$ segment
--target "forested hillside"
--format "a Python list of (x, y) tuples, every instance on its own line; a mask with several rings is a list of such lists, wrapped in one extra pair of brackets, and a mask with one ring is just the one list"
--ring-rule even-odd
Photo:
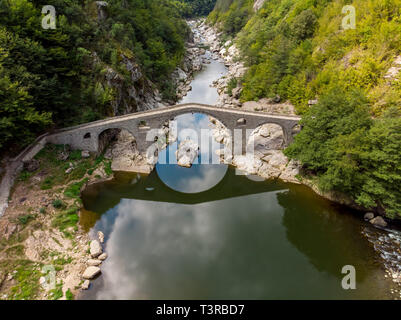
[(181, 1), (186, 5), (183, 9), (184, 15), (186, 17), (194, 17), (205, 16), (209, 14), (213, 9), (215, 5), (216, 1), (217, 0), (179, 0)]
[[(357, 203), (367, 208), (386, 214), (390, 217), (401, 217), (401, 120), (400, 116), (401, 106), (401, 0), (357, 0), (353, 1), (335, 0), (266, 0), (258, 11), (253, 8), (255, 0), (218, 0), (215, 9), (207, 19), (224, 33), (224, 40), (233, 37), (241, 52), (241, 58), (249, 68), (243, 79), (239, 79), (242, 86), (241, 100), (246, 101), (279, 95), (281, 99), (290, 101), (303, 116), (302, 124), (304, 128), (286, 152), (289, 157), (301, 160), (307, 172), (318, 178), (318, 184), (323, 191), (334, 190), (351, 195)], [(342, 22), (347, 13), (343, 13), (343, 6), (352, 4), (356, 9), (355, 28), (343, 29)], [(309, 107), (308, 100), (319, 100), (317, 105)]]
[[(188, 34), (188, 28), (182, 17), (182, 4), (172, 0), (108, 0), (105, 6), (101, 7), (91, 0), (6, 0), (0, 2), (0, 150), (7, 150), (13, 145), (20, 148), (31, 142), (37, 134), (53, 126), (65, 126), (89, 121), (122, 112), (119, 108), (135, 111), (137, 107), (138, 97), (147, 90), (159, 89), (163, 95), (169, 97), (174, 91), (169, 81), (169, 75), (182, 60), (184, 53), (184, 41)], [(56, 10), (56, 29), (42, 29), (42, 20), (44, 16), (41, 11), (44, 5), (53, 5)], [(103, 14), (99, 14), (99, 9), (103, 10)]]

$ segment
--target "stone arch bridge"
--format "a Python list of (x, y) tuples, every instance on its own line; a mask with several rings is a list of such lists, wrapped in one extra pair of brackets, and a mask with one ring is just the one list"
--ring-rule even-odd
[(111, 129), (124, 129), (130, 132), (136, 139), (137, 147), (140, 152), (145, 152), (150, 145), (154, 143), (154, 140), (148, 141), (147, 136), (149, 130), (161, 128), (167, 121), (172, 120), (177, 116), (189, 113), (199, 113), (207, 115), (217, 119), (232, 133), (234, 129), (241, 131), (242, 152), (245, 152), (248, 137), (247, 132), (267, 123), (279, 125), (282, 128), (285, 146), (292, 142), (293, 138), (294, 129), (298, 124), (300, 117), (284, 115), (270, 114), (262, 112), (247, 111), (231, 108), (224, 108), (201, 104), (190, 103), (129, 114), (92, 122), (59, 130), (56, 132), (47, 136), (47, 142), (57, 144), (65, 144), (69, 145), (74, 149), (87, 150), (91, 152), (101, 152), (103, 147), (99, 139), (102, 133)]

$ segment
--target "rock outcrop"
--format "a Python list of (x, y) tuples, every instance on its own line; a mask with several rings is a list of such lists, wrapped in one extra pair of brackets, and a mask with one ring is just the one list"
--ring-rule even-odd
[(181, 141), (176, 152), (177, 162), (178, 165), (183, 167), (187, 167), (187, 168), (191, 167), (193, 163), (197, 157), (199, 148), (198, 144), (191, 140), (183, 140), (185, 141)]
[(272, 124), (266, 124), (255, 129), (249, 138), (248, 151), (247, 155), (238, 155), (230, 156), (231, 142), (231, 136), (229, 132), (220, 122), (215, 119), (211, 118), (211, 122), (214, 127), (212, 134), (214, 139), (219, 143), (224, 143), (225, 150), (218, 150), (217, 153), (220, 157), (222, 162), (233, 165), (246, 174), (259, 176), (266, 179), (280, 179), (284, 181), (295, 183), (300, 183), (297, 177), (299, 173), (301, 166), (299, 162), (292, 160), (291, 161), (283, 154), (282, 149), (284, 143), (284, 139), (282, 130), (279, 126)]
[(376, 217), (370, 220), (369, 222), (374, 225), (380, 227), (384, 228), (387, 227), (387, 223), (384, 219), (384, 218), (380, 216), (376, 216)]
[(255, 12), (259, 10), (262, 7), (266, 0), (255, 0), (253, 7), (253, 9)]
[(112, 111), (113, 116), (124, 114), (152, 109), (163, 106), (161, 96), (155, 86), (143, 73), (139, 65), (133, 57), (128, 57), (123, 53), (119, 53), (119, 62), (122, 68), (126, 69), (130, 76), (130, 80), (128, 82), (123, 75), (108, 65), (101, 61), (96, 52), (92, 53), (93, 68), (98, 68), (100, 67), (104, 69), (104, 77), (102, 84), (98, 84), (98, 91), (109, 92), (114, 97), (111, 101)]
[(129, 132), (125, 130), (121, 130), (117, 137), (117, 140), (106, 150), (105, 157), (112, 160), (111, 169), (116, 172), (120, 171), (127, 172), (136, 172), (148, 174), (153, 170), (153, 166), (148, 163), (146, 156), (139, 153), (137, 149), (135, 139)]

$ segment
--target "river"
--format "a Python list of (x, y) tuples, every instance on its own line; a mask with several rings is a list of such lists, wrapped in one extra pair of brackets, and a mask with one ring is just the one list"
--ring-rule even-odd
[[(391, 280), (386, 280), (380, 257), (362, 232), (374, 228), (361, 220), (359, 213), (322, 199), (306, 187), (274, 181), (258, 181), (243, 175), (237, 175), (235, 169), (223, 164), (201, 164), (197, 162), (190, 168), (182, 168), (175, 164), (157, 164), (155, 170), (149, 175), (116, 173), (114, 180), (88, 187), (82, 195), (85, 210), (80, 221), (82, 227), (95, 235), (99, 229), (105, 234), (105, 250), (110, 257), (102, 264), (102, 275), (91, 283), (91, 288), (81, 294), (80, 299), (390, 299)], [(216, 90), (209, 85), (227, 71), (222, 62), (213, 60), (192, 80), (192, 89), (182, 102), (196, 102), (214, 104), (218, 97)], [(209, 126), (209, 118), (199, 114), (190, 114), (177, 117), (178, 129), (189, 127), (196, 131)], [(354, 266), (356, 271), (356, 290), (344, 290), (341, 285), (344, 275), (341, 269), (346, 265)], [(167, 159), (171, 158), (177, 145), (171, 145), (164, 152)]]

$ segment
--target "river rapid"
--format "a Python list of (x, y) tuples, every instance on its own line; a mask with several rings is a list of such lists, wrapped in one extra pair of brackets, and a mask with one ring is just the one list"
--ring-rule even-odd
[[(116, 173), (113, 180), (88, 186), (82, 194), (84, 209), (79, 224), (94, 237), (99, 230), (105, 234), (105, 249), (109, 257), (101, 264), (102, 275), (91, 283), (91, 288), (81, 294), (80, 299), (392, 299), (400, 297), (399, 288), (385, 268), (401, 272), (400, 235), (397, 231), (388, 231), (377, 229), (361, 219), (361, 213), (325, 200), (305, 186), (281, 182), (277, 180), (265, 180), (239, 174), (235, 168), (222, 164), (200, 164), (200, 154), (190, 169), (173, 164), (158, 163), (150, 175)], [(191, 83), (192, 89), (181, 101), (215, 104), (219, 98), (218, 91), (210, 85), (228, 71), (225, 63), (206, 49), (203, 70), (195, 74)], [(191, 127), (196, 132), (210, 127), (209, 117), (199, 114), (189, 114), (176, 117), (178, 129)], [(352, 265), (356, 272), (356, 289), (344, 290), (342, 267)], [(177, 143), (168, 146), (161, 158), (168, 158), (174, 155), (178, 143), (186, 137), (179, 137)]]

